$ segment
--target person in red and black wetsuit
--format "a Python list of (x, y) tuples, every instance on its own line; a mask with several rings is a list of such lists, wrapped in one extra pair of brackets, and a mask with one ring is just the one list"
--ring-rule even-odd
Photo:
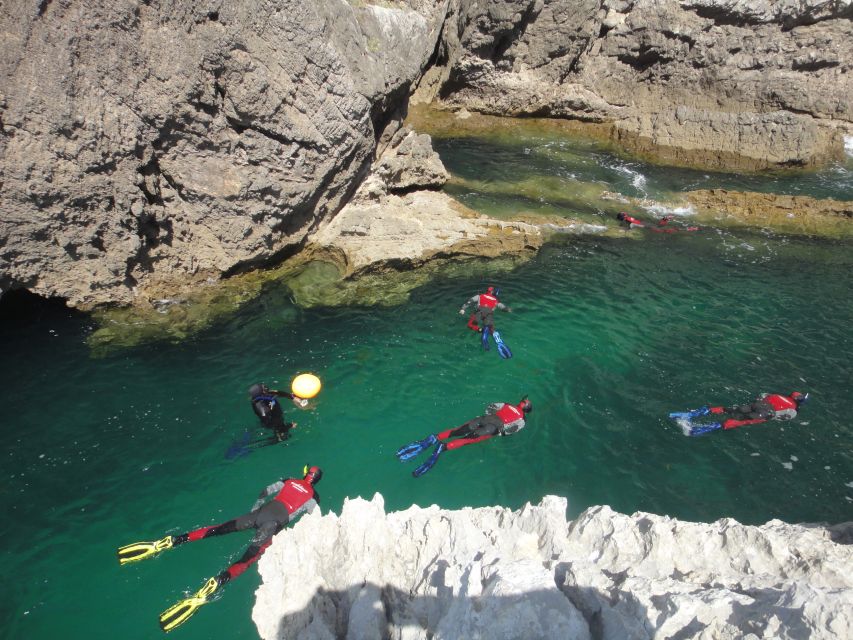
[(470, 317), (467, 326), (471, 329), (478, 332), (483, 331), (487, 326), (490, 332), (494, 332), (494, 310), (496, 309), (508, 312), (512, 312), (511, 308), (505, 305), (499, 301), (496, 293), (494, 287), (489, 286), (485, 293), (475, 295), (465, 302), (459, 311), (460, 315), (464, 316), (469, 305), (476, 304), (476, 310)]
[[(303, 479), (283, 479), (266, 487), (262, 492), (249, 513), (221, 524), (199, 528), (176, 536), (168, 536), (155, 542), (138, 542), (118, 549), (118, 557), (121, 565), (153, 556), (162, 551), (186, 543), (254, 528), (256, 533), (243, 555), (226, 569), (208, 580), (196, 596), (182, 601), (162, 614), (160, 618), (161, 628), (167, 632), (181, 624), (200, 606), (206, 603), (211, 595), (219, 588), (243, 573), (246, 569), (258, 560), (271, 543), (273, 536), (298, 517), (319, 507), (320, 498), (314, 486), (322, 479), (322, 470), (317, 466), (305, 467)], [(273, 496), (272, 500), (265, 501), (269, 496)]]
[[(446, 430), (400, 448), (395, 454), (402, 461), (410, 460), (431, 446), (435, 446), (432, 454), (428, 460), (412, 472), (416, 478), (430, 470), (445, 449), (455, 449), (489, 439), (495, 436), (503, 436), (516, 433), (526, 426), (525, 418), (532, 410), (532, 404), (526, 396), (516, 405), (505, 403), (493, 403), (487, 406), (485, 414), (472, 419), (458, 427)], [(454, 439), (449, 442), (444, 441)]]
[(707, 415), (729, 415), (733, 416), (720, 422), (697, 425), (689, 424), (688, 435), (698, 435), (719, 429), (728, 430), (742, 426), (763, 423), (769, 420), (791, 420), (797, 416), (800, 406), (808, 400), (808, 395), (795, 391), (788, 395), (774, 394), (762, 394), (751, 403), (729, 407), (719, 406), (714, 407), (706, 406), (688, 413), (690, 419)]
[(505, 403), (493, 403), (487, 406), (485, 415), (479, 416), (454, 429), (449, 429), (435, 435), (440, 440), (446, 440), (452, 438), (459, 438), (445, 444), (448, 450), (458, 449), (463, 446), (483, 441), (495, 436), (503, 436), (516, 433), (526, 426), (525, 416), (532, 411), (532, 403), (526, 398), (516, 405)]
[(619, 212), (616, 217), (619, 221), (630, 229), (637, 228), (641, 228), (646, 227), (646, 224), (640, 220), (633, 217), (623, 212)]
[[(314, 486), (322, 479), (322, 470), (317, 467), (309, 467), (306, 472), (303, 479), (283, 479), (266, 487), (262, 492), (249, 513), (219, 525), (204, 527), (174, 537), (174, 546), (185, 543), (253, 528), (257, 531), (242, 557), (215, 577), (220, 586), (244, 572), (250, 565), (256, 562), (270, 544), (274, 535), (280, 531), (290, 522), (319, 506), (320, 497)], [(263, 502), (273, 494), (273, 499)]]

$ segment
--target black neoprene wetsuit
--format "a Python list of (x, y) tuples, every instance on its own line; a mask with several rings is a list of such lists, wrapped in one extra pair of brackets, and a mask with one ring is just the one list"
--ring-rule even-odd
[(485, 436), (493, 436), (498, 434), (503, 426), (503, 421), (496, 415), (484, 415), (475, 418), (452, 430), (449, 435), (450, 437), (473, 438)]
[(251, 402), (253, 410), (258, 417), (263, 427), (271, 429), (278, 440), (282, 440), (286, 439), (293, 424), (284, 422), (283, 410), (277, 397), (284, 397), (292, 400), (295, 396), (286, 392), (266, 390), (267, 392), (252, 396)]
[(762, 400), (757, 400), (749, 404), (729, 407), (725, 409), (725, 413), (731, 414), (739, 419), (762, 419), (766, 420), (770, 419), (774, 416), (774, 412), (773, 408), (769, 403)]

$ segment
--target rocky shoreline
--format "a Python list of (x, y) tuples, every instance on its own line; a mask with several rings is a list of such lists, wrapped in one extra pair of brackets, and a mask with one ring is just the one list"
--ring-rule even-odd
[(833, 525), (793, 525), (774, 520), (760, 526), (746, 526), (728, 518), (704, 525), (640, 512), (627, 516), (602, 506), (589, 508), (572, 521), (566, 521), (566, 499), (550, 496), (517, 511), (496, 507), (448, 511), (434, 506), (387, 514), (379, 493), (371, 500), (346, 500), (339, 515), (314, 513), (278, 535), (258, 564), (263, 583), (257, 591), (253, 618), (264, 640), (297, 637), (303, 640), (469, 638), (562, 638), (608, 640), (651, 638), (804, 638), (833, 640), (853, 635), (853, 553), (853, 523)]
[[(853, 43), (849, 37), (853, 2), (740, 3), (727, 0), (596, 0), (588, 2), (525, 0), (418, 0), (410, 2), (283, 1), (259, 7), (253, 2), (212, 3), (205, 9), (183, 1), (160, 5), (96, 2), (77, 5), (20, 1), (0, 7), (7, 39), (0, 62), (0, 292), (22, 289), (83, 309), (148, 303), (214, 280), (273, 267), (310, 246), (312, 233), (335, 224), (334, 217), (376, 214), (351, 200), (372, 173), (396, 180), (394, 163), (375, 164), (400, 130), (410, 103), (427, 101), (448, 108), (505, 116), (542, 116), (598, 126), (598, 134), (638, 154), (664, 162), (730, 170), (816, 166), (843, 153), (844, 136), (852, 136)], [(407, 203), (391, 199), (383, 223), (349, 225), (383, 231)], [(446, 238), (434, 238), (424, 256), (446, 254)]]

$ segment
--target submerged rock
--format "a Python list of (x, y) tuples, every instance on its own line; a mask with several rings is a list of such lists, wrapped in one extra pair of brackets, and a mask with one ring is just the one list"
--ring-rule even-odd
[(818, 199), (809, 197), (750, 192), (740, 192), (723, 189), (687, 191), (683, 196), (696, 210), (700, 218), (721, 221), (728, 226), (742, 225), (769, 228), (783, 232), (827, 236), (850, 236), (853, 232), (853, 201), (841, 201), (830, 199)]
[(377, 494), (370, 502), (360, 498), (345, 501), (341, 514), (312, 514), (278, 535), (258, 564), (262, 579), (252, 616), (263, 640), (347, 638), (374, 639), (537, 638), (618, 640), (648, 638), (789, 638), (834, 639), (853, 636), (853, 556), (848, 545), (853, 525), (789, 525), (776, 520), (761, 526), (746, 526), (728, 518), (704, 525), (639, 512), (629, 517), (605, 507), (590, 508), (573, 521), (566, 521), (566, 499), (551, 496), (517, 511), (496, 507), (450, 511), (433, 506), (385, 514), (383, 498)]

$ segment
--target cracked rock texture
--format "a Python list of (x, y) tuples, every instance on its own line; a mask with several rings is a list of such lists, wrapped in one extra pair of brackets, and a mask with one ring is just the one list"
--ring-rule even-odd
[(445, 194), (431, 189), (443, 185), (449, 177), (427, 134), (417, 134), (404, 125), (391, 139), (357, 192), (335, 217), (322, 225), (310, 238), (312, 247), (322, 249), (339, 263), (345, 277), (391, 265), (397, 268), (415, 268), (433, 257), (498, 256), (530, 254), (544, 242), (544, 237), (537, 226), (518, 221), (502, 221), (479, 216)]
[(428, 98), (437, 95), (449, 104), (491, 114), (567, 117), (614, 124), (614, 137), (627, 147), (670, 161), (720, 168), (813, 165), (843, 152), (843, 131), (851, 132), (853, 121), (853, 1), (789, 0), (778, 2), (735, 0), (495, 0), (488, 2), (462, 0), (445, 27), (439, 64), (423, 79), (421, 93)]
[(839, 525), (791, 525), (775, 520), (761, 526), (746, 526), (728, 518), (704, 525), (643, 513), (626, 516), (605, 507), (589, 508), (574, 521), (566, 522), (566, 499), (552, 496), (514, 512), (500, 507), (446, 511), (434, 506), (386, 514), (379, 493), (369, 502), (360, 498), (345, 501), (341, 515), (313, 513), (278, 535), (258, 564), (262, 580), (252, 615), (263, 640), (398, 639), (402, 640), (476, 638), (581, 640), (686, 639), (835, 639), (853, 637), (853, 522)]
[(435, 48), (446, 1), (416, 0), (395, 8), (338, 0), (135, 1), (11, 0), (0, 5), (4, 45), (0, 57), (0, 181), (0, 292), (23, 287), (41, 295), (64, 297), (71, 306), (87, 307), (106, 302), (130, 303), (135, 287), (170, 278), (218, 276), (272, 261), (298, 245), (318, 221), (338, 210), (372, 161), (379, 133), (402, 116), (398, 111)]
[[(389, 144), (397, 153), (372, 169), (394, 197), (408, 196), (419, 184), (440, 184), (444, 171), (417, 138), (395, 138), (415, 85), (415, 97), (494, 114), (551, 116), (605, 123), (615, 139), (628, 148), (667, 161), (718, 168), (814, 165), (842, 151), (844, 131), (853, 136), (853, 0), (316, 0), (89, 0), (8, 0), (0, 5), (0, 293), (21, 288), (83, 308), (145, 299), (145, 290), (163, 291), (279, 262), (304, 246), (307, 236), (328, 224), (361, 185), (377, 157)], [(434, 252), (444, 251), (445, 238), (423, 235), (421, 244)]]

